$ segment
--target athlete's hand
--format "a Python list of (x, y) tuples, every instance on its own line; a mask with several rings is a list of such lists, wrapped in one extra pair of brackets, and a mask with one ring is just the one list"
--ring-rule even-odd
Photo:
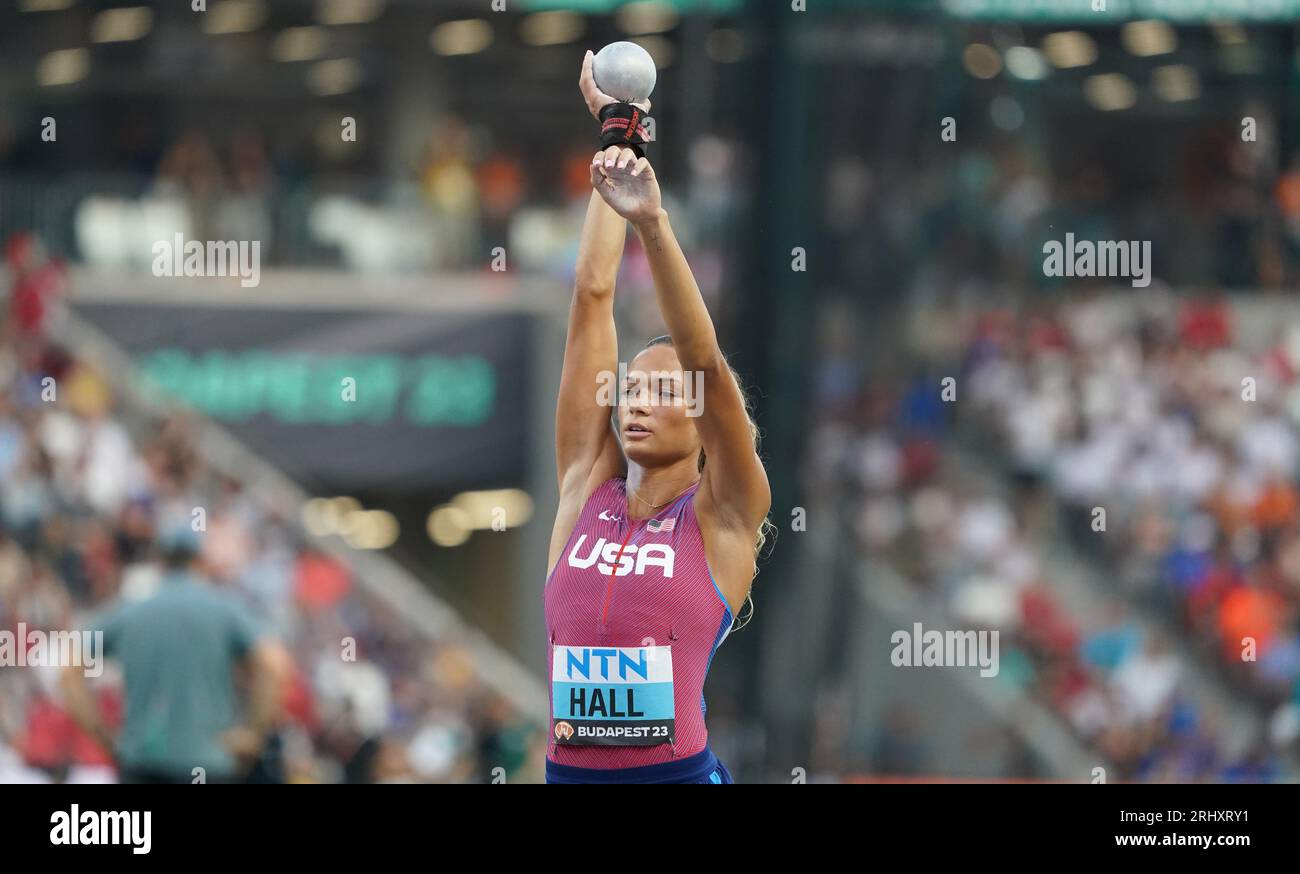
[(631, 149), (612, 146), (595, 154), (590, 169), (592, 184), (609, 206), (634, 225), (652, 220), (658, 215), (662, 207), (661, 192), (653, 169), (646, 158), (638, 159)]
[[(579, 83), (580, 90), (590, 112), (596, 120), (600, 121), (600, 111), (607, 105), (617, 102), (616, 99), (602, 92), (597, 85), (594, 78), (593, 67), (594, 54), (589, 50), (584, 57)], [(632, 104), (638, 107), (648, 115), (651, 105), (651, 101), (648, 99)]]

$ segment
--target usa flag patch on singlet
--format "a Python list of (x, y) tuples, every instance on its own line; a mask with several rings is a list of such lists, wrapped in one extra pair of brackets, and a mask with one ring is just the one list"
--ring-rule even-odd
[(663, 520), (655, 519), (651, 519), (647, 524), (647, 531), (654, 533), (659, 533), (670, 532), (675, 528), (676, 519), (671, 517)]
[(552, 677), (553, 733), (557, 744), (586, 745), (650, 745), (675, 742), (674, 697), (671, 646), (615, 647), (588, 647), (553, 645)]

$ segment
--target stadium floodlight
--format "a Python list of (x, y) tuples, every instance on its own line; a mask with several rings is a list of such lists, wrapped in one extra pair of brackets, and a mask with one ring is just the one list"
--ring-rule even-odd
[(1064, 69), (1091, 65), (1096, 61), (1098, 53), (1096, 44), (1092, 37), (1081, 31), (1064, 31), (1050, 34), (1043, 41), (1043, 51), (1054, 66)]
[(1046, 79), (1051, 70), (1041, 52), (1037, 49), (1029, 46), (1013, 46), (1006, 51), (1007, 72), (1018, 79), (1022, 79), (1032, 82), (1041, 79)]
[(354, 58), (341, 58), (318, 62), (312, 68), (308, 78), (309, 86), (314, 93), (325, 96), (343, 94), (355, 90), (362, 78), (362, 65)]
[(1155, 69), (1152, 73), (1152, 83), (1154, 91), (1161, 99), (1171, 102), (1178, 102), (1196, 99), (1200, 94), (1200, 84), (1199, 77), (1194, 69), (1187, 65), (1167, 65)]
[(46, 54), (36, 66), (36, 81), (43, 86), (55, 86), (71, 84), (81, 80), (87, 75), (90, 65), (89, 52), (83, 48), (75, 48), (52, 51)]
[(1085, 96), (1093, 107), (1102, 111), (1116, 111), (1130, 108), (1136, 103), (1137, 91), (1131, 80), (1122, 74), (1116, 73), (1092, 75), (1084, 83)]
[(520, 36), (525, 44), (533, 46), (559, 45), (574, 42), (586, 32), (586, 20), (581, 16), (569, 11), (557, 10), (531, 14), (524, 18), (520, 26)]
[(153, 20), (153, 10), (147, 7), (124, 7), (109, 9), (99, 12), (92, 21), (91, 30), (91, 40), (97, 43), (124, 42), (142, 39), (151, 31)]
[(618, 10), (616, 20), (620, 28), (625, 32), (632, 35), (644, 35), (664, 33), (676, 27), (680, 19), (680, 14), (667, 4), (653, 0), (642, 0), (642, 2), (629, 3)]
[(490, 46), (494, 37), (492, 26), (485, 19), (465, 19), (442, 23), (434, 29), (430, 37), (430, 45), (437, 54), (447, 56), (467, 55), (482, 52)]
[(317, 6), (316, 18), (322, 25), (340, 25), (363, 24), (376, 20), (385, 9), (385, 0), (320, 0)]
[(273, 41), (271, 47), (271, 55), (277, 62), (293, 62), (315, 60), (323, 55), (328, 44), (328, 39), (325, 29), (317, 26), (290, 27), (280, 32)]
[(963, 63), (966, 70), (973, 77), (986, 80), (994, 78), (1002, 71), (1002, 59), (999, 53), (991, 46), (981, 43), (974, 43), (967, 46), (963, 53)]
[(203, 20), (203, 26), (206, 33), (213, 35), (222, 35), (249, 32), (257, 30), (265, 20), (267, 13), (264, 3), (259, 0), (222, 0), (212, 5)]
[(1132, 54), (1139, 57), (1149, 57), (1173, 53), (1177, 47), (1177, 37), (1173, 28), (1166, 22), (1158, 20), (1144, 20), (1126, 23), (1121, 30), (1121, 39), (1126, 49)]

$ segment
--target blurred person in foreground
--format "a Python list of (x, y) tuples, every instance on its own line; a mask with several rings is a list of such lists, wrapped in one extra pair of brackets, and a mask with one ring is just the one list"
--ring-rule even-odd
[[(275, 731), (288, 674), (288, 653), (260, 630), (238, 600), (203, 580), (197, 565), (199, 538), (185, 525), (162, 537), (164, 571), (158, 590), (147, 599), (119, 604), (91, 626), (91, 632), (102, 632), (102, 656), (120, 662), (125, 690), (125, 719), (120, 735), (113, 737), (96, 705), (80, 667), (66, 667), (61, 678), (65, 704), (72, 718), (115, 756), (121, 783), (237, 782), (250, 777), (253, 782), (267, 782), (264, 752), (275, 745)], [(244, 718), (239, 720), (237, 670), (246, 671)]]

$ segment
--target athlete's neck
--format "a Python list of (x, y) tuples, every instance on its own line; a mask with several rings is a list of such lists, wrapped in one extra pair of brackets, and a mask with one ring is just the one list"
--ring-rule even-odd
[(691, 456), (669, 466), (650, 469), (629, 462), (627, 475), (628, 513), (630, 519), (637, 520), (655, 516), (670, 502), (690, 488), (700, 477), (697, 461)]

